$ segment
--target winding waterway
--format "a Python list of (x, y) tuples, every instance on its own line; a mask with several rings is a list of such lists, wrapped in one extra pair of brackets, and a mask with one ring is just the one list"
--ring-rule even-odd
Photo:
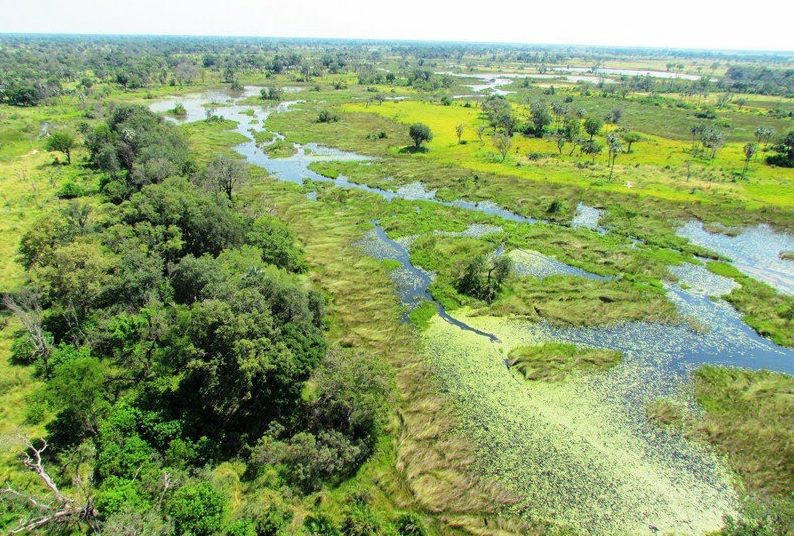
[[(731, 290), (733, 282), (692, 265), (670, 268), (680, 284), (667, 284), (667, 294), (686, 321), (675, 325), (635, 322), (603, 327), (578, 328), (472, 314), (465, 310), (448, 313), (428, 292), (433, 275), (412, 264), (406, 243), (391, 239), (377, 223), (360, 244), (373, 257), (397, 261), (400, 266), (391, 272), (398, 295), (408, 311), (426, 300), (434, 304), (438, 313), (424, 337), (425, 349), (445, 388), (460, 409), (461, 425), (475, 447), (482, 470), (523, 498), (513, 507), (528, 517), (558, 517), (579, 533), (652, 533), (656, 526), (664, 532), (693, 533), (719, 528), (722, 514), (733, 512), (737, 500), (723, 467), (710, 450), (700, 448), (679, 435), (653, 427), (644, 415), (647, 403), (661, 396), (679, 396), (692, 407), (691, 395), (680, 394), (691, 369), (703, 364), (719, 364), (794, 373), (794, 352), (759, 336), (741, 320), (741, 316), (720, 297)], [(272, 107), (238, 104), (238, 99), (257, 94), (259, 88), (246, 88), (241, 96), (212, 93), (176, 98), (152, 104), (152, 110), (163, 112), (182, 102), (188, 115), (170, 121), (185, 122), (205, 119), (207, 106), (218, 102), (212, 113), (237, 122), (236, 130), (247, 139), (234, 150), (279, 180), (302, 184), (305, 179), (368, 192), (388, 199), (423, 200), (530, 224), (537, 221), (488, 202), (440, 201), (419, 182), (392, 192), (351, 182), (342, 176), (334, 180), (310, 170), (310, 163), (321, 160), (362, 160), (368, 157), (312, 144), (297, 146), (295, 155), (285, 158), (270, 158), (257, 143), (254, 134), (263, 132), (268, 114), (289, 109), (293, 102)], [(586, 346), (615, 349), (623, 353), (621, 363), (606, 373), (585, 376), (557, 385), (527, 385), (503, 365), (503, 357), (515, 346), (562, 340)], [(595, 276), (550, 258), (516, 251), (510, 255), (528, 255), (526, 276), (541, 277), (558, 273), (580, 277)], [(581, 206), (576, 224), (599, 231), (597, 211)], [(741, 264), (738, 246), (720, 251), (723, 237), (709, 247)], [(463, 232), (496, 232), (486, 227)], [(774, 268), (771, 256), (765, 255), (767, 268)], [(689, 234), (697, 241), (696, 229)]]

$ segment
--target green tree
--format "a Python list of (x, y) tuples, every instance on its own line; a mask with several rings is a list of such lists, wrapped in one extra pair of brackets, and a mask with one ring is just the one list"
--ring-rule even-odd
[(433, 138), (432, 130), (426, 125), (422, 123), (414, 123), (409, 128), (409, 135), (413, 141), (416, 149), (421, 147), (422, 143), (431, 141)]
[(71, 440), (79, 439), (86, 434), (96, 434), (99, 417), (109, 408), (106, 400), (105, 385), (107, 370), (104, 364), (98, 359), (91, 356), (85, 351), (74, 351), (69, 353), (69, 357), (53, 367), (52, 377), (46, 386), (47, 396), (52, 405), (60, 409), (58, 418), (62, 421), (66, 419), (77, 423), (79, 428), (70, 430)]
[(458, 140), (458, 144), (462, 143), (461, 142), (461, 139), (464, 132), (464, 125), (462, 124), (457, 124), (455, 128), (456, 135)]
[(226, 498), (219, 492), (214, 489), (210, 483), (206, 482), (186, 484), (177, 490), (168, 502), (167, 511), (173, 520), (176, 533), (185, 536), (214, 536), (220, 533), (226, 506)]
[(546, 127), (552, 123), (552, 117), (546, 103), (542, 101), (536, 101), (530, 104), (530, 112), (534, 133), (536, 137), (543, 137)]
[(794, 167), (794, 130), (790, 130), (780, 141), (774, 148), (776, 154), (770, 156), (766, 158), (767, 163), (783, 167)]
[(631, 153), (632, 151), (632, 145), (641, 141), (644, 139), (639, 133), (631, 131), (622, 134), (622, 138), (625, 143), (626, 141), (627, 147), (626, 152)]
[(758, 127), (755, 131), (755, 136), (758, 144), (765, 143), (763, 144), (768, 144), (770, 140), (774, 137), (776, 132), (774, 128), (768, 127)]
[(214, 191), (224, 193), (231, 202), (233, 195), (233, 191), (244, 185), (248, 178), (249, 172), (247, 163), (238, 159), (233, 159), (224, 155), (215, 158), (208, 166), (205, 172), (205, 181), (208, 187)]
[(51, 134), (47, 140), (47, 151), (57, 151), (66, 155), (67, 163), (71, 165), (71, 152), (74, 148), (76, 144), (76, 138), (72, 133), (63, 130), (59, 131), (56, 131)]
[(74, 242), (55, 249), (48, 264), (37, 268), (35, 272), (39, 282), (47, 297), (52, 301), (70, 309), (80, 318), (84, 317), (92, 307), (98, 305), (112, 280), (112, 271), (115, 266), (115, 258), (99, 245), (94, 242)]
[(502, 163), (504, 161), (512, 146), (512, 137), (504, 133), (498, 132), (493, 135), (493, 141), (494, 145), (501, 156)]
[(718, 151), (724, 145), (724, 140), (722, 132), (715, 128), (708, 125), (701, 134), (701, 142), (704, 148), (710, 149), (710, 157), (713, 161)]
[(748, 169), (749, 163), (757, 151), (757, 145), (753, 143), (748, 143), (744, 145), (743, 150), (745, 158), (744, 167), (742, 173), (742, 177), (745, 178)]
[(601, 144), (594, 140), (585, 140), (580, 146), (580, 151), (584, 154), (590, 156), (592, 161), (594, 161), (596, 155), (597, 155), (601, 152), (603, 148)]
[(301, 249), (297, 245), (296, 237), (288, 226), (273, 216), (266, 215), (258, 218), (252, 222), (251, 227), (246, 236), (246, 243), (258, 247), (262, 253), (262, 260), (291, 272), (302, 272), (306, 270), (306, 266)]
[(611, 180), (613, 175), (614, 165), (617, 156), (623, 152), (623, 148), (618, 135), (614, 133), (610, 133), (607, 137), (608, 155), (609, 166), (610, 168), (609, 180)]
[(563, 127), (564, 136), (566, 141), (572, 144), (572, 147), (569, 155), (572, 155), (574, 151), (580, 142), (580, 137), (582, 126), (580, 120), (574, 116), (570, 116), (565, 119)]
[(603, 126), (603, 121), (595, 116), (588, 116), (584, 121), (584, 128), (585, 132), (589, 135), (589, 139), (592, 140), (595, 135), (599, 134)]

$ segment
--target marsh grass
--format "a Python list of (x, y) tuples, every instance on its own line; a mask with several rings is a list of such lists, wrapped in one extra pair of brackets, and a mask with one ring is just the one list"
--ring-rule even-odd
[[(490, 481), (477, 476), (473, 469), (474, 457), (465, 439), (455, 433), (455, 420), (430, 371), (423, 362), (412, 325), (401, 323), (402, 309), (393, 291), (388, 265), (368, 257), (354, 245), (370, 227), (370, 219), (384, 209), (384, 202), (369, 195), (330, 188), (319, 188), (317, 202), (309, 202), (300, 188), (268, 179), (261, 170), (253, 170), (254, 179), (246, 195), (247, 202), (274, 211), (292, 227), (304, 243), (313, 283), (327, 294), (331, 323), (328, 337), (346, 346), (354, 346), (371, 352), (374, 358), (384, 360), (393, 366), (400, 396), (391, 426), (393, 446), (379, 453), (360, 470), (355, 480), (363, 484), (371, 483), (375, 496), (386, 511), (409, 509), (425, 512), (428, 520), (438, 533), (507, 534), (500, 526), (517, 527), (516, 532), (530, 530), (524, 522), (497, 519), (493, 516), (514, 499)], [(328, 495), (329, 509), (340, 508), (341, 492)]]
[(696, 424), (692, 434), (711, 443), (726, 454), (732, 466), (742, 477), (749, 490), (762, 496), (786, 496), (791, 494), (791, 484), (794, 480), (794, 445), (791, 441), (791, 424), (794, 420), (794, 377), (765, 371), (752, 371), (711, 366), (706, 366), (697, 370), (694, 375), (695, 398), (705, 410), (705, 416)]
[(717, 261), (707, 262), (707, 269), (715, 274), (730, 278), (740, 284), (724, 298), (733, 305), (743, 314), (743, 320), (761, 335), (770, 338), (778, 344), (790, 347), (794, 346), (794, 297), (781, 294), (773, 288), (746, 275), (729, 264)]
[(517, 347), (510, 351), (508, 355), (508, 362), (510, 367), (518, 371), (526, 380), (537, 381), (560, 381), (576, 374), (607, 370), (619, 363), (621, 357), (620, 352), (609, 350), (579, 347), (573, 344), (565, 343), (546, 343), (541, 345)]

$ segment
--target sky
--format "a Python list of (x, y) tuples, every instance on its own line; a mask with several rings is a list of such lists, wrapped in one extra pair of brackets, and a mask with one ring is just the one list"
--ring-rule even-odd
[(712, 0), (496, 0), (397, 0), (390, 2), (378, 0), (53, 0), (0, 0), (0, 33), (52, 33), (218, 35), (278, 37), (312, 37), (528, 43), (745, 50), (794, 50), (794, 0), (767, 0), (761, 3)]

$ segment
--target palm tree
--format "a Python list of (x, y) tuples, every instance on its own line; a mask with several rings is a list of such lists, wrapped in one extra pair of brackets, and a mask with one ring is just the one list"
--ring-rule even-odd
[(609, 180), (611, 180), (613, 175), (614, 164), (618, 154), (623, 153), (623, 148), (619, 136), (614, 133), (611, 133), (607, 136), (608, 152), (609, 150), (608, 157), (610, 168)]
[(757, 145), (753, 143), (748, 143), (744, 145), (743, 149), (745, 157), (745, 161), (743, 170), (742, 174), (742, 178), (746, 178), (746, 175), (750, 161), (756, 153), (757, 149)]

